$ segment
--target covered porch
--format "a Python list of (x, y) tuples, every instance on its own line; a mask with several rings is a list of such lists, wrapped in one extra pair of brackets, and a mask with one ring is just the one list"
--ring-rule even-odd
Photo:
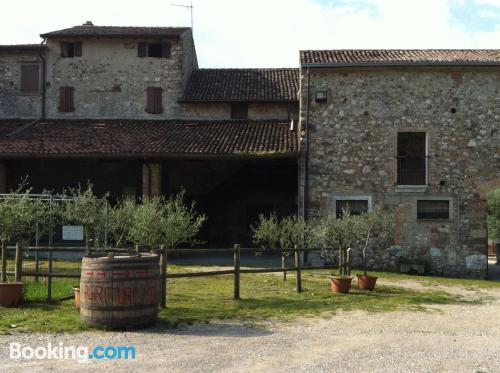
[(297, 210), (298, 152), (295, 132), (290, 130), (289, 124), (272, 121), (235, 121), (186, 123), (170, 122), (144, 122), (140, 124), (128, 121), (52, 121), (47, 123), (27, 124), (1, 137), (0, 145), (4, 144), (0, 166), (0, 190), (4, 192), (15, 189), (26, 176), (35, 193), (47, 190), (58, 193), (67, 188), (92, 183), (97, 194), (109, 193), (111, 202), (124, 197), (137, 198), (162, 195), (167, 196), (184, 191), (187, 202), (196, 201), (196, 210), (207, 215), (208, 219), (200, 238), (206, 246), (228, 246), (237, 242), (243, 245), (252, 245), (251, 228), (260, 215), (275, 212), (279, 215), (294, 214)]

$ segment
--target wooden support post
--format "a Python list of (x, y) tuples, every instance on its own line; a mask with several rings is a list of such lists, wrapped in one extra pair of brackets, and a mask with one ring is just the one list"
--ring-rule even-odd
[(301, 252), (298, 246), (296, 244), (295, 249), (295, 259), (296, 275), (296, 289), (298, 293), (302, 292), (301, 273)]
[(162, 308), (166, 308), (167, 285), (167, 251), (166, 247), (162, 244), (161, 249), (160, 274), (161, 280), (161, 296), (160, 307)]
[(15, 282), (21, 282), (22, 280), (22, 248), (21, 244), (17, 243), (16, 245), (15, 262)]
[(240, 245), (235, 243), (234, 248), (234, 299), (240, 299)]
[(2, 270), (1, 281), (2, 283), (6, 283), (7, 281), (7, 272), (6, 274), (7, 266), (7, 250), (6, 243), (4, 240), (2, 243), (2, 255), (1, 272)]

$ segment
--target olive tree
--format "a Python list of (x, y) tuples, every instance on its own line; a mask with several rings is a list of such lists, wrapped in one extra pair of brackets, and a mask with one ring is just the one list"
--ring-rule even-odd
[[(2, 252), (5, 252), (5, 247), (8, 242), (14, 242), (22, 246), (28, 245), (36, 226), (37, 221), (42, 220), (46, 221), (48, 214), (48, 206), (38, 199), (34, 199), (30, 197), (31, 189), (25, 188), (22, 184), (18, 189), (0, 199), (0, 240), (2, 244)], [(4, 281), (7, 277), (3, 274), (2, 278)]]
[(166, 245), (166, 247), (172, 249), (183, 243), (189, 243), (193, 242), (195, 237), (198, 233), (206, 219), (205, 215), (196, 213), (194, 203), (188, 206), (184, 202), (184, 193), (181, 193), (168, 199), (164, 197), (156, 197), (144, 199), (141, 203), (137, 205), (128, 234), (128, 239), (138, 245), (143, 245), (153, 250), (157, 250), (162, 245)]
[[(266, 245), (272, 249), (280, 248), (281, 250), (290, 249), (301, 243), (307, 234), (307, 225), (302, 217), (295, 216), (287, 216), (279, 220), (274, 212), (268, 217), (261, 214), (256, 225), (252, 227), (254, 243)], [(283, 280), (286, 280), (287, 272), (286, 274), (285, 263), (286, 258), (291, 253), (282, 251), (282, 258), (281, 263), (283, 271)]]
[(108, 193), (101, 198), (97, 197), (94, 192), (92, 184), (88, 184), (84, 190), (80, 187), (76, 188), (70, 188), (64, 191), (63, 195), (66, 199), (59, 205), (59, 213), (65, 222), (81, 225), (84, 229), (86, 246), (87, 250), (90, 248), (90, 243), (93, 242), (94, 248), (98, 246), (100, 237), (103, 231), (107, 221), (108, 199), (107, 201)]
[(333, 257), (333, 250), (338, 249), (339, 271), (339, 276), (350, 276), (351, 272), (349, 256), (353, 247), (358, 244), (363, 236), (365, 224), (362, 217), (351, 214), (350, 210), (344, 209), (341, 218), (338, 218), (335, 213), (331, 213), (315, 221), (312, 228), (310, 241), (313, 246), (319, 245), (324, 254), (331, 254)]
[(359, 218), (361, 221), (361, 236), (363, 245), (362, 248), (362, 255), (364, 276), (367, 276), (367, 268), (366, 251), (372, 240), (376, 237), (380, 239), (387, 239), (392, 232), (394, 227), (393, 216), (388, 212), (381, 209), (376, 209), (376, 210), (362, 214)]

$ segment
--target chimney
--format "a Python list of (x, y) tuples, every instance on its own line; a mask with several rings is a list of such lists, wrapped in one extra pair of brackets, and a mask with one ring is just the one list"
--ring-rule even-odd
[(93, 21), (87, 21), (82, 25), (85, 26), (94, 26), (92, 22)]

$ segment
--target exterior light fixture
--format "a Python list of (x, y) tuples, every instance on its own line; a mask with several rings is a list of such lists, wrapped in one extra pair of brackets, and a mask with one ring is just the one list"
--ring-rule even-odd
[(316, 91), (315, 94), (315, 101), (319, 103), (323, 103), (327, 101), (328, 97), (328, 91), (326, 90), (322, 90), (320, 91)]

